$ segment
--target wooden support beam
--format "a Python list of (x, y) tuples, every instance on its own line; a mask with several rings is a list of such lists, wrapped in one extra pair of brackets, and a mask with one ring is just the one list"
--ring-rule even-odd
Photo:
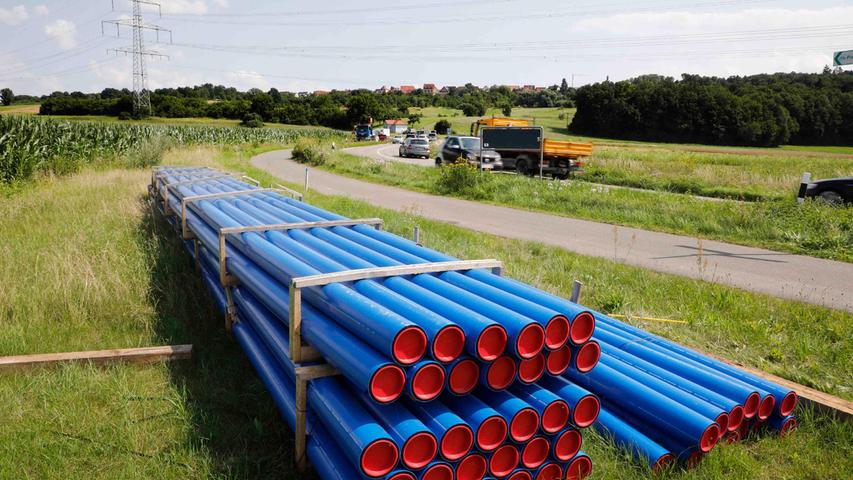
[(745, 366), (714, 354), (702, 353), (725, 363), (739, 368), (754, 375), (792, 390), (796, 392), (799, 397), (799, 401), (803, 403), (812, 405), (817, 409), (826, 413), (838, 415), (836, 416), (847, 421), (853, 421), (853, 402), (813, 389), (797, 383), (768, 373), (751, 367)]
[(18, 369), (23, 369), (44, 366), (51, 366), (73, 362), (91, 362), (97, 364), (106, 364), (115, 362), (138, 363), (149, 363), (185, 359), (191, 358), (192, 345), (175, 345), (167, 346), (89, 351), (40, 354), (0, 357), (0, 371)]

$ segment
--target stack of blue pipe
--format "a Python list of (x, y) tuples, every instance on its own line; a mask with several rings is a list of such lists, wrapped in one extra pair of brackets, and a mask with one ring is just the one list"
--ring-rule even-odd
[[(739, 432), (745, 422), (732, 429), (727, 419), (743, 411), (784, 430), (797, 398), (743, 372), (548, 293), (481, 269), (358, 281), (304, 289), (302, 335), (342, 376), (311, 380), (308, 391), (309, 421), (308, 455), (322, 478), (464, 479), (495, 478), (525, 479), (582, 478), (590, 473), (593, 464), (581, 450), (580, 428), (593, 425), (656, 469), (678, 458), (691, 462), (711, 449), (726, 431)], [(356, 225), (228, 235), (226, 269), (240, 284), (229, 289), (237, 319), (232, 331), (290, 425), (294, 425), (294, 366), (290, 359), (287, 323), (289, 318), (288, 289), (291, 278), (345, 270), (456, 260), (368, 225)], [(266, 191), (190, 202), (186, 224), (199, 242), (198, 257), (205, 281), (224, 313), (228, 305), (226, 291), (219, 283), (218, 232), (220, 228), (347, 219), (274, 192)], [(184, 197), (256, 189), (234, 178), (202, 178), (218, 173), (207, 169), (162, 168), (151, 192), (178, 213)], [(767, 398), (783, 399), (775, 410)], [(190, 181), (170, 189), (164, 185)]]

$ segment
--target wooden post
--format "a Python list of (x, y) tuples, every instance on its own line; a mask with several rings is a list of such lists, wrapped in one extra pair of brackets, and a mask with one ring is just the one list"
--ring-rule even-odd
[(580, 281), (574, 280), (572, 289), (571, 300), (574, 303), (579, 303), (581, 294), (581, 290), (583, 285)]
[(173, 346), (165, 346), (89, 351), (53, 353), (0, 357), (0, 371), (6, 370), (30, 368), (41, 366), (49, 366), (73, 362), (91, 362), (99, 365), (115, 362), (138, 363), (149, 363), (190, 358), (192, 353), (192, 345), (175, 345)]

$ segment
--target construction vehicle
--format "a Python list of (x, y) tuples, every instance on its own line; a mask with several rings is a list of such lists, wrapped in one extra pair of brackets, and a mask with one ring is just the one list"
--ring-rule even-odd
[[(559, 179), (565, 179), (582, 168), (583, 159), (592, 155), (592, 143), (553, 140), (544, 138), (543, 128), (531, 126), (529, 120), (498, 117), (493, 117), (479, 120), (471, 125), (471, 135), (482, 137), (483, 147), (497, 151), (501, 155), (504, 169), (515, 169), (519, 174), (528, 175), (547, 174)], [(540, 169), (540, 157), (543, 163)]]

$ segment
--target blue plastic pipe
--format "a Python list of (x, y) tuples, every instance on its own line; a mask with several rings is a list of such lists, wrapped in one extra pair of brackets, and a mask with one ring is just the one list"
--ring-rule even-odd
[(715, 445), (720, 436), (720, 428), (712, 418), (708, 418), (657, 392), (653, 389), (611, 368), (607, 365), (600, 364), (588, 374), (578, 374), (570, 370), (565, 375), (573, 382), (596, 393), (607, 401), (621, 404), (628, 413), (635, 415), (656, 426), (660, 430), (668, 432), (686, 446), (697, 445), (704, 452), (710, 451)]
[(405, 406), (400, 403), (382, 405), (375, 402), (363, 395), (360, 402), (380, 423), (388, 432), (393, 439), (400, 452), (401, 463), (409, 469), (416, 470), (422, 469), (435, 459), (438, 447), (436, 439), (432, 432)]
[(484, 452), (492, 451), (502, 444), (507, 437), (508, 431), (507, 423), (503, 416), (498, 412), (473, 396), (462, 397), (446, 396), (442, 399), (448, 407), (465, 421), (474, 431), (475, 445), (478, 449)]
[(531, 385), (517, 384), (509, 390), (517, 397), (536, 410), (540, 418), (542, 431), (547, 434), (555, 434), (561, 431), (569, 422), (570, 408), (567, 402), (552, 392), (538, 385)]
[(675, 460), (674, 456), (668, 451), (653, 440), (604, 408), (602, 408), (593, 427), (603, 435), (611, 438), (618, 447), (630, 451), (635, 458), (648, 464), (651, 469), (658, 470), (664, 468)]
[(523, 443), (531, 439), (539, 431), (540, 420), (538, 412), (531, 406), (511, 393), (504, 391), (497, 392), (493, 391), (481, 391), (476, 395), (479, 399), (496, 410), (508, 421), (509, 427), (509, 435), (510, 439), (516, 442)]
[(453, 462), (459, 460), (469, 453), (473, 445), (473, 431), (464, 420), (438, 399), (430, 402), (418, 403), (407, 403), (410, 409), (431, 431), (435, 436), (439, 444), (439, 453), (445, 460)]
[(581, 429), (590, 426), (596, 420), (600, 407), (600, 401), (596, 395), (591, 393), (590, 389), (584, 388), (562, 377), (545, 377), (540, 382), (540, 386), (550, 391), (567, 402), (571, 411), (570, 422)]

